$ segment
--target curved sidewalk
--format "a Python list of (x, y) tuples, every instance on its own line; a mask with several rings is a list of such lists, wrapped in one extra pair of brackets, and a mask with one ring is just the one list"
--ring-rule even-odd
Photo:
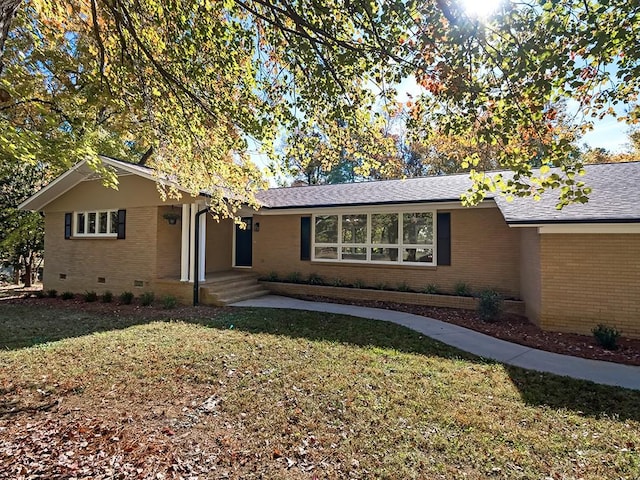
[(498, 339), (469, 329), (430, 318), (408, 313), (382, 309), (332, 303), (307, 301), (281, 296), (269, 295), (264, 297), (234, 303), (232, 306), (243, 307), (263, 307), (317, 311), (392, 322), (409, 328), (444, 343), (479, 356), (499, 361), (503, 363), (528, 369), (586, 380), (602, 384), (640, 390), (640, 367), (580, 358), (543, 351)]

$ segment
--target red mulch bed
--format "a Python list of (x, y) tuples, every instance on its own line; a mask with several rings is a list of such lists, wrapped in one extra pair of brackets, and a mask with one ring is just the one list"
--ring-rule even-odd
[(629, 339), (622, 336), (619, 340), (619, 348), (614, 351), (607, 350), (598, 345), (593, 336), (544, 331), (523, 317), (512, 314), (503, 314), (499, 320), (493, 323), (483, 322), (478, 316), (477, 312), (469, 310), (414, 305), (377, 301), (355, 301), (312, 296), (298, 296), (302, 299), (363, 306), (401, 311), (432, 318), (464, 327), (504, 340), (538, 349), (572, 356), (631, 365), (640, 365), (640, 339)]

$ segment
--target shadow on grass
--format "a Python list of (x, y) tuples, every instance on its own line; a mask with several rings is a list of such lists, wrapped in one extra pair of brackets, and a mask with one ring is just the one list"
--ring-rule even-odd
[(69, 338), (74, 338), (100, 332), (124, 329), (162, 319), (148, 315), (146, 311), (137, 312), (130, 308), (126, 307), (119, 311), (119, 306), (112, 304), (99, 306), (102, 311), (98, 311), (94, 309), (97, 303), (91, 307), (87, 307), (83, 304), (57, 304), (55, 299), (33, 299), (28, 303), (12, 304), (3, 302), (0, 306), (0, 350), (13, 350), (30, 347)]
[[(203, 308), (187, 311), (192, 318), (185, 318), (185, 311), (168, 311), (122, 312), (118, 315), (109, 312), (83, 311), (80, 304), (77, 309), (61, 308), (49, 308), (45, 305), (17, 305), (5, 304), (0, 307), (0, 349), (18, 349), (68, 338), (73, 338), (100, 332), (123, 329), (152, 322), (173, 319), (223, 330), (233, 329), (245, 332), (278, 335), (294, 338), (396, 350), (402, 352), (446, 359), (459, 359), (480, 364), (493, 364), (497, 362), (480, 358), (441, 343), (412, 330), (392, 323), (325, 313), (290, 310), (249, 308), (227, 310)], [(567, 409), (582, 415), (640, 421), (640, 392), (536, 372), (506, 365), (505, 369), (526, 404), (557, 409)]]
[[(208, 323), (210, 327), (224, 329), (232, 328), (252, 333), (265, 333), (318, 341), (336, 342), (362, 346), (372, 346), (409, 353), (448, 359), (460, 359), (480, 364), (494, 364), (499, 362), (478, 357), (446, 345), (407, 328), (388, 322), (351, 317), (347, 321), (345, 316), (292, 310), (243, 308), (226, 314)], [(580, 380), (504, 365), (504, 369), (519, 392), (523, 401), (528, 405), (545, 407), (553, 409), (567, 409), (579, 414), (598, 418), (607, 417), (615, 419), (640, 421), (640, 391), (602, 385)]]

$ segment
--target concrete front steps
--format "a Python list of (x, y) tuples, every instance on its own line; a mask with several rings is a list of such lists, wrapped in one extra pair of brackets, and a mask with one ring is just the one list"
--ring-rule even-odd
[(212, 274), (207, 274), (207, 281), (200, 286), (200, 303), (210, 305), (223, 306), (240, 301), (247, 300), (263, 296), (268, 294), (270, 291), (258, 283), (258, 275), (244, 272), (231, 271)]

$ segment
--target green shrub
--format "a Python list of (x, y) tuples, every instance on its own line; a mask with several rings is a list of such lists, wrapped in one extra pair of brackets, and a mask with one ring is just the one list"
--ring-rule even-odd
[(75, 297), (74, 293), (73, 293), (69, 291), (66, 291), (61, 294), (61, 298), (64, 300), (70, 300), (74, 298)]
[(39, 299), (45, 298), (46, 297), (46, 293), (44, 291), (40, 290), (39, 290), (35, 292), (35, 297)]
[(502, 310), (502, 298), (499, 293), (493, 290), (484, 290), (479, 295), (478, 313), (482, 321), (492, 322), (497, 320)]
[(57, 296), (57, 290), (53, 289), (48, 289), (46, 293), (48, 298), (56, 298)]
[(123, 304), (127, 305), (131, 304), (134, 298), (134, 294), (133, 293), (129, 291), (124, 291), (120, 296), (120, 302)]
[(153, 302), (155, 298), (155, 296), (153, 292), (144, 292), (140, 297), (142, 306), (150, 306)]
[(618, 340), (622, 333), (615, 328), (603, 324), (599, 324), (599, 325), (591, 330), (598, 344), (605, 349), (610, 350), (616, 350), (618, 347)]
[(332, 286), (337, 287), (341, 287), (345, 285), (342, 279), (338, 278), (335, 278), (331, 283)]
[(287, 282), (292, 283), (300, 283), (301, 281), (301, 274), (298, 272), (293, 272), (286, 276), (286, 278)]
[(308, 278), (308, 283), (311, 285), (324, 285), (324, 281), (322, 277), (319, 275), (315, 273), (311, 273)]
[(438, 288), (436, 284), (429, 284), (425, 286), (423, 290), (423, 293), (428, 294), (437, 294), (438, 292)]
[(405, 282), (403, 282), (397, 285), (397, 290), (401, 292), (409, 292), (412, 290), (410, 286)]
[(176, 297), (171, 295), (166, 295), (162, 297), (162, 305), (164, 309), (171, 309), (175, 308), (178, 302)]
[(457, 282), (454, 287), (454, 291), (455, 295), (462, 296), (472, 296), (472, 293), (470, 288), (468, 284), (464, 282)]
[(379, 290), (386, 290), (388, 289), (388, 285), (386, 283), (382, 282), (373, 286), (374, 289)]
[(83, 297), (85, 302), (93, 302), (97, 301), (98, 297), (97, 293), (94, 291), (86, 291)]
[(353, 281), (352, 286), (354, 288), (361, 289), (366, 288), (366, 286), (365, 282), (359, 279), (355, 279), (357, 280)]
[(267, 281), (275, 282), (279, 281), (279, 277), (277, 272), (273, 271), (269, 273), (266, 278)]
[(113, 296), (112, 292), (107, 290), (107, 291), (104, 292), (102, 296), (102, 303), (111, 303), (113, 298)]

